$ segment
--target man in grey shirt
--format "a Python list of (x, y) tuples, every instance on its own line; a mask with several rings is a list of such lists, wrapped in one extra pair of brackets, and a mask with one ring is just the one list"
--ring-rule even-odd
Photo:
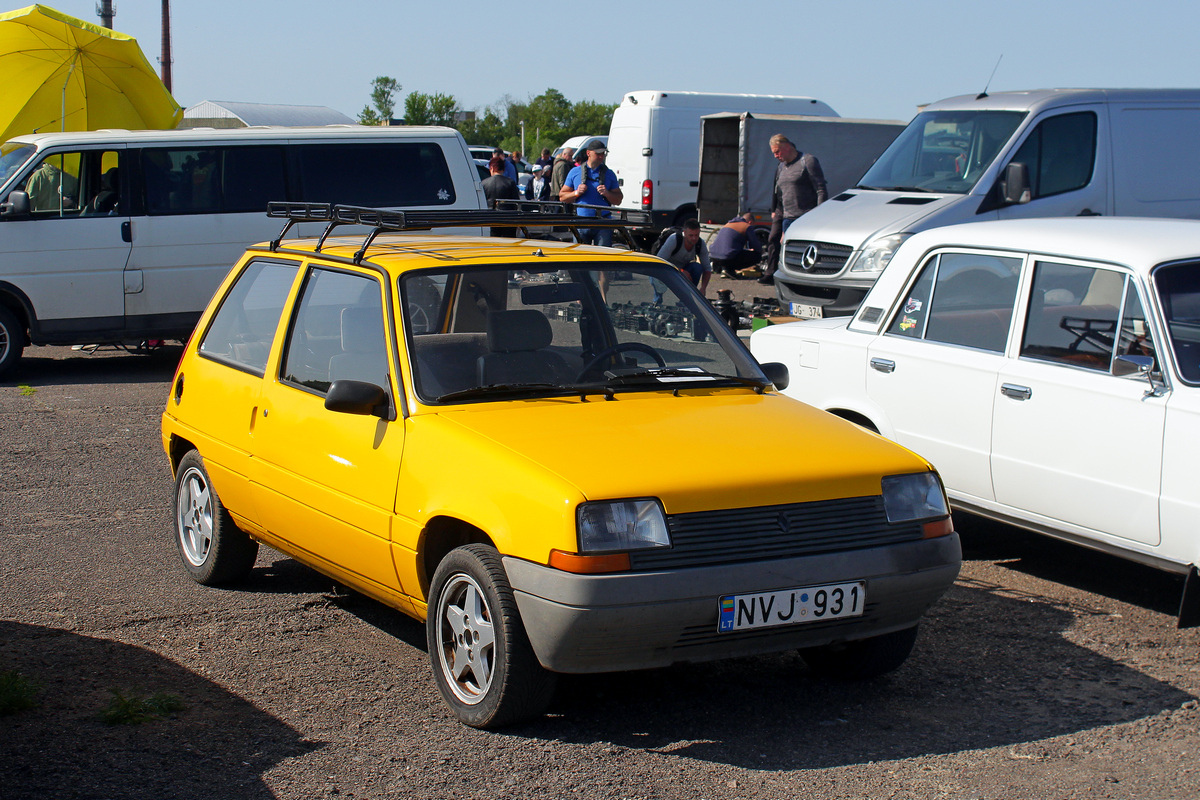
[(697, 219), (690, 219), (684, 222), (681, 230), (668, 236), (656, 255), (665, 260), (687, 275), (694, 285), (698, 287), (701, 294), (705, 294), (712, 272), (711, 259), (706, 245), (700, 238), (701, 228)]
[(782, 134), (776, 134), (770, 138), (770, 146), (773, 154), (780, 163), (777, 167), (772, 200), (772, 225), (764, 274), (758, 282), (771, 285), (774, 281), (773, 274), (778, 267), (781, 241), (783, 233), (794, 220), (827, 199), (827, 187), (820, 164), (814, 156), (802, 153)]

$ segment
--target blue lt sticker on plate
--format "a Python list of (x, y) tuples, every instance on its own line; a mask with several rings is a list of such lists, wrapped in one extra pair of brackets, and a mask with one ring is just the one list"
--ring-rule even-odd
[(719, 632), (729, 632), (747, 629), (796, 624), (863, 615), (865, 606), (865, 583), (858, 582), (799, 588), (752, 594), (723, 596), (719, 601)]

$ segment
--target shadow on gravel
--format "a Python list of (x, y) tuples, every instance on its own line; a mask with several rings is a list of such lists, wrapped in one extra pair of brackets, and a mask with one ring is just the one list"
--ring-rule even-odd
[[(309, 753), (318, 746), (303, 740), (295, 730), (210, 681), (157, 654), (141, 648), (46, 627), (0, 621), (0, 670), (16, 670), (41, 685), (39, 706), (0, 719), (0, 795), (6, 798), (129, 798), (199, 800), (222, 798), (274, 798), (260, 777), (282, 760)], [(158, 692), (179, 696), (187, 708), (166, 718), (137, 725), (107, 725), (99, 719), (99, 712), (109, 704), (112, 689), (146, 698)]]
[(871, 683), (841, 683), (812, 679), (799, 656), (792, 654), (675, 667), (640, 673), (564, 677), (550, 718), (511, 732), (525, 736), (585, 744), (601, 741), (752, 769), (775, 770), (813, 769), (1030, 743), (1040, 739), (1137, 720), (1178, 708), (1192, 696), (1068, 641), (1062, 634), (1076, 614), (1089, 612), (972, 580), (956, 585), (925, 618), (915, 653), (900, 671)]
[(147, 353), (130, 353), (107, 346), (94, 353), (75, 351), (68, 347), (27, 347), (14, 372), (0, 382), (0, 386), (95, 385), (126, 383), (150, 383), (169, 382), (182, 355), (183, 347), (175, 342)]
[(1172, 616), (1177, 616), (1185, 576), (1170, 573), (1049, 537), (956, 511), (955, 519), (962, 541), (965, 559), (994, 561), (999, 566), (1034, 577)]

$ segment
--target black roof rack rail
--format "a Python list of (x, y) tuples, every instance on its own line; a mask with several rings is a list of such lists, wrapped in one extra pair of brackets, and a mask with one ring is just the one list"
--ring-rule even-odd
[[(355, 262), (361, 261), (368, 247), (380, 233), (426, 230), (448, 227), (512, 227), (522, 229), (527, 237), (529, 227), (566, 227), (579, 239), (579, 228), (612, 227), (621, 232), (631, 249), (637, 249), (627, 228), (649, 225), (651, 219), (648, 212), (617, 207), (597, 206), (547, 201), (495, 200), (490, 209), (432, 210), (402, 211), (346, 205), (284, 201), (273, 201), (268, 204), (267, 217), (287, 219), (279, 236), (270, 242), (270, 250), (276, 251), (289, 230), (295, 223), (316, 222), (328, 224), (315, 246), (318, 253), (336, 226), (359, 225), (373, 228), (355, 255)], [(579, 216), (574, 211), (581, 208), (597, 210), (597, 216)], [(609, 213), (608, 217), (599, 216), (600, 212)]]

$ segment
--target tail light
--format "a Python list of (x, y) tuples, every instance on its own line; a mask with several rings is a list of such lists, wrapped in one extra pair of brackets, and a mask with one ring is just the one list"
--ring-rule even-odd
[(651, 180), (648, 179), (643, 181), (641, 193), (641, 204), (644, 209), (651, 209), (653, 204), (653, 184)]

